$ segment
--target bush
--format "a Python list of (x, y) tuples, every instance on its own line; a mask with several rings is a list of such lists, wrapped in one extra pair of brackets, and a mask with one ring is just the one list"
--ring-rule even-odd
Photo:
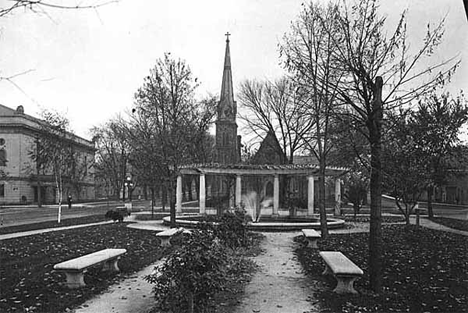
[(225, 289), (226, 285), (233, 280), (240, 279), (242, 273), (253, 267), (252, 262), (243, 258), (240, 248), (250, 246), (250, 240), (247, 236), (245, 214), (240, 209), (232, 212), (225, 212), (217, 224), (211, 223), (202, 223), (200, 229), (191, 230), (190, 234), (185, 234), (183, 240), (180, 240), (180, 247), (174, 250), (161, 265), (156, 268), (154, 272), (146, 277), (147, 281), (155, 285), (153, 289), (155, 294), (156, 306), (159, 310), (175, 312), (201, 312), (210, 305), (210, 301), (215, 294)]
[(162, 310), (171, 310), (174, 312), (193, 312), (193, 308), (201, 308), (206, 306), (210, 298), (217, 292), (221, 290), (226, 280), (225, 269), (227, 262), (225, 248), (215, 238), (213, 233), (208, 231), (193, 230), (191, 234), (187, 235), (185, 242), (180, 248), (175, 250), (152, 274), (147, 276), (146, 280), (151, 283), (155, 284), (154, 289), (157, 307)]

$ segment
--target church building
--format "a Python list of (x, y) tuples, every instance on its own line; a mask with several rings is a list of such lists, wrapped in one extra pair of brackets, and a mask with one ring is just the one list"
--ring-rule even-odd
[(236, 101), (234, 101), (234, 96), (231, 65), (229, 41), (229, 33), (227, 33), (223, 73), (220, 100), (217, 109), (215, 147), (214, 162), (221, 164), (235, 164), (240, 162), (240, 145), (241, 137), (237, 135), (237, 125), (236, 123), (237, 107)]

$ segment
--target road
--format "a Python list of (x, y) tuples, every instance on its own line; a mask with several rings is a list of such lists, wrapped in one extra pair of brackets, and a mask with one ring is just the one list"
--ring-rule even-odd
[[(47, 205), (40, 208), (33, 206), (8, 206), (0, 207), (0, 227), (41, 222), (46, 221), (52, 221), (57, 219), (58, 209), (58, 205)], [(107, 210), (123, 205), (122, 202), (113, 201), (108, 203), (104, 202), (98, 202), (82, 204), (74, 204), (70, 210), (67, 205), (62, 205), (62, 219), (81, 217), (85, 216), (105, 214)], [(434, 211), (435, 215), (464, 220), (468, 220), (468, 206), (438, 204), (434, 204)], [(383, 202), (383, 212), (398, 213), (393, 202), (386, 199)], [(142, 207), (149, 208), (149, 201), (133, 201), (134, 207)], [(369, 213), (367, 208), (363, 208), (360, 213)], [(427, 207), (424, 202), (419, 206), (423, 209)]]
[[(8, 226), (25, 224), (56, 220), (58, 213), (58, 205), (44, 205), (42, 208), (32, 205), (26, 206), (4, 206), (0, 208), (0, 223), (4, 226)], [(61, 219), (82, 217), (85, 216), (105, 214), (109, 210), (123, 205), (122, 202), (112, 201), (114, 202), (99, 202), (74, 204), (70, 210), (66, 204), (62, 205), (62, 212)]]

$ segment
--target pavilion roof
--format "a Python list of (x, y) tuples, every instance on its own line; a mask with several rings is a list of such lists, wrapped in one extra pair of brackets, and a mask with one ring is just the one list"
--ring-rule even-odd
[[(189, 164), (180, 166), (180, 173), (183, 174), (226, 174), (249, 175), (299, 175), (312, 175), (317, 176), (319, 173), (319, 166), (316, 164), (284, 164), (280, 165), (268, 164), (230, 164), (208, 163), (202, 163), (198, 164)], [(341, 167), (327, 167), (325, 172), (326, 176), (341, 176), (350, 170), (349, 168)]]

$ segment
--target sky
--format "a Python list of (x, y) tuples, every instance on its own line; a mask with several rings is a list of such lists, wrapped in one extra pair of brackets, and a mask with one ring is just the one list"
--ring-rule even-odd
[[(285, 73), (279, 63), (278, 45), (301, 10), (302, 0), (121, 0), (93, 10), (64, 10), (48, 9), (44, 12), (35, 13), (22, 9), (17, 10), (5, 17), (0, 18), (0, 77), (15, 77), (10, 81), (0, 79), (0, 104), (15, 109), (19, 104), (23, 106), (26, 114), (39, 117), (41, 109), (55, 110), (64, 115), (70, 120), (72, 130), (80, 136), (90, 140), (89, 128), (103, 124), (110, 119), (132, 107), (134, 94), (158, 59), (169, 51), (173, 57), (184, 59), (201, 83), (198, 92), (199, 97), (220, 93), (225, 44), (225, 33), (229, 31), (234, 90), (243, 79), (276, 79)], [(402, 10), (409, 8), (408, 27), (411, 36), (410, 44), (416, 46), (422, 40), (428, 22), (437, 22), (447, 13), (445, 38), (435, 57), (440, 59), (457, 55), (462, 59), (462, 63), (448, 88), (453, 94), (463, 89), (468, 93), (468, 24), (463, 5), (463, 0), (382, 0), (380, 9), (390, 25), (394, 26)], [(10, 1), (0, 0), (0, 8), (7, 6)], [(66, 3), (78, 3), (73, 0)]]

